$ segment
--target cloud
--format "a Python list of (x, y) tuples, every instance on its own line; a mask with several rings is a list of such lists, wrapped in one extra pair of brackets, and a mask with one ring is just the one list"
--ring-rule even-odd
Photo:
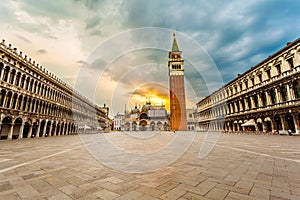
[[(95, 59), (91, 63), (84, 60), (87, 55), (100, 44), (114, 35), (127, 30), (146, 27), (158, 27), (172, 29), (185, 34), (193, 39), (206, 50), (215, 64), (225, 83), (235, 78), (237, 74), (244, 72), (281, 48), (288, 42), (296, 39), (300, 32), (300, 1), (289, 0), (285, 1), (277, 0), (225, 1), (213, 0), (209, 1), (205, 0), (166, 0), (162, 1), (158, 0), (145, 1), (135, 0), (126, 1), (92, 0), (68, 0), (59, 2), (51, 1), (22, 0), (24, 1), (8, 1), (0, 5), (0, 22), (3, 32), (3, 37), (12, 43), (21, 39), (23, 43), (15, 45), (30, 52), (30, 47), (34, 49), (47, 49), (47, 54), (53, 61), (49, 59), (45, 62), (65, 78), (69, 75), (71, 66), (75, 60), (80, 60), (76, 64), (89, 69), (87, 75), (93, 75), (102, 70), (107, 81), (122, 84), (128, 91), (132, 91), (146, 81), (161, 83), (166, 83), (167, 78), (167, 52), (141, 51), (128, 53), (115, 60), (109, 59)], [(206, 61), (199, 65), (201, 73), (194, 69), (192, 63), (186, 60), (185, 64), (186, 70), (186, 79), (198, 96), (204, 96), (208, 94), (211, 88), (218, 88), (222, 83), (206, 78), (216, 72), (211, 71)], [(98, 52), (104, 55), (111, 54), (118, 56), (118, 49), (131, 44), (143, 43), (147, 44), (148, 40), (146, 33), (125, 38), (112, 46), (105, 46), (105, 52)], [(68, 59), (73, 62), (60, 61), (61, 65), (57, 65), (57, 59), (63, 52), (68, 52)], [(154, 35), (158, 44), (170, 39), (162, 35)], [(178, 40), (180, 47), (184, 46), (184, 41)], [(198, 60), (203, 59), (200, 55)], [(187, 52), (186, 48), (183, 55)]]
[(41, 55), (47, 54), (47, 50), (43, 49), (41, 49), (37, 50), (38, 55), (39, 54), (43, 54)]
[(31, 43), (31, 41), (25, 37), (18, 34), (16, 36), (27, 43)]

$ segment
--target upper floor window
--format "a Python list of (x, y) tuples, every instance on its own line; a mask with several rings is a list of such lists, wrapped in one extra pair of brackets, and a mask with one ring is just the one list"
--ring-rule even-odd
[(275, 67), (277, 71), (278, 75), (281, 74), (281, 68), (280, 64), (277, 64)]
[(293, 58), (290, 58), (286, 61), (289, 63), (290, 69), (293, 69), (294, 67)]
[(266, 69), (267, 78), (270, 79), (271, 77), (271, 72), (269, 68), (267, 71)]
[(240, 90), (241, 92), (243, 88), (242, 86), (242, 83), (239, 84)]
[(262, 74), (258, 74), (258, 78), (261, 83), (262, 81)]
[(247, 81), (246, 79), (245, 84), (246, 90), (248, 87), (248, 79)]
[(255, 84), (254, 77), (251, 78), (252, 86), (256, 85)]

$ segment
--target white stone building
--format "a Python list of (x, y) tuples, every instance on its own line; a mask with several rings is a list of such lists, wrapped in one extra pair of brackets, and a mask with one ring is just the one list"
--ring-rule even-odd
[(228, 83), (202, 100), (197, 103), (197, 111), (196, 115), (197, 125), (200, 130), (224, 131), (229, 132), (251, 131), (256, 132), (272, 133), (285, 132), (289, 131), (296, 134), (300, 134), (300, 42), (300, 38), (290, 43), (258, 64)]

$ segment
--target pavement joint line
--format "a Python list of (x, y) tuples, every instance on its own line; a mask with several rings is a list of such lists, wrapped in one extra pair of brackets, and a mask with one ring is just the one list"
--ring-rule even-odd
[(300, 160), (295, 159), (285, 158), (277, 156), (273, 156), (268, 154), (255, 152), (253, 151), (243, 149), (232, 147), (230, 147), (222, 145), (216, 144), (216, 145), (221, 147), (235, 150), (249, 153), (257, 155), (261, 155), (262, 156), (274, 158), (283, 160), (295, 162), (300, 163)]
[(79, 146), (64, 150), (53, 154), (49, 155), (39, 158), (29, 161), (19, 164), (6, 168), (0, 170), (0, 173), (3, 173), (17, 168), (20, 167), (39, 161), (52, 157), (62, 154), (63, 154), (76, 149), (82, 148), (84, 147), (98, 142), (99, 141), (95, 141), (87, 144), (82, 144), (82, 142), (80, 146)]
[(0, 163), (12, 160), (13, 159), (2, 159), (1, 158)]

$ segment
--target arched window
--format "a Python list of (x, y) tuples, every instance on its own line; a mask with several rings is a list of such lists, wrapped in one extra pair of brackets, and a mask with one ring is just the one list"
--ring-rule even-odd
[(23, 88), (24, 86), (25, 81), (26, 77), (26, 75), (23, 75), (21, 79), (20, 87)]
[(2, 107), (3, 106), (6, 93), (5, 89), (4, 91), (3, 89), (0, 94), (0, 106)]
[(293, 86), (293, 88), (295, 96), (296, 99), (300, 98), (300, 81), (298, 80), (299, 81), (294, 81)]
[(267, 106), (267, 101), (265, 93), (264, 92), (261, 94), (261, 98), (263, 107)]
[(270, 91), (270, 95), (271, 103), (272, 105), (277, 103), (276, 94), (274, 90), (275, 89), (271, 89)]
[(280, 89), (281, 96), (282, 98), (282, 102), (288, 101), (287, 100), (287, 92), (286, 87), (284, 84)]
[(10, 75), (10, 81), (9, 79), (10, 84), (13, 84), (16, 72), (16, 71), (17, 70), (13, 69)]
[(30, 77), (27, 77), (25, 84), (25, 89), (28, 90), (30, 82)]
[(6, 106), (4, 107), (9, 108), (10, 108), (11, 101), (12, 97), (12, 92), (8, 92), (6, 99)]
[(33, 92), (34, 79), (33, 81), (33, 78), (30, 82), (29, 91)]
[(18, 99), (17, 109), (20, 110), (21, 110), (22, 101), (23, 97), (21, 94)]
[(16, 106), (18, 95), (15, 93), (13, 97), (12, 109), (15, 109), (16, 107)]
[(20, 81), (21, 74), (19, 71), (16, 76), (15, 83), (16, 86), (18, 86)]
[(10, 69), (10, 67), (8, 66), (6, 66), (4, 72), (3, 77), (3, 81), (7, 81), (6, 82), (8, 81), (8, 77)]
[(254, 95), (253, 98), (254, 104), (256, 109), (257, 107), (258, 109), (258, 99), (256, 95)]
[(27, 97), (25, 96), (23, 100), (23, 104), (21, 110), (25, 111), (27, 102)]
[(0, 64), (0, 78), (2, 73), (4, 65), (1, 61)]

